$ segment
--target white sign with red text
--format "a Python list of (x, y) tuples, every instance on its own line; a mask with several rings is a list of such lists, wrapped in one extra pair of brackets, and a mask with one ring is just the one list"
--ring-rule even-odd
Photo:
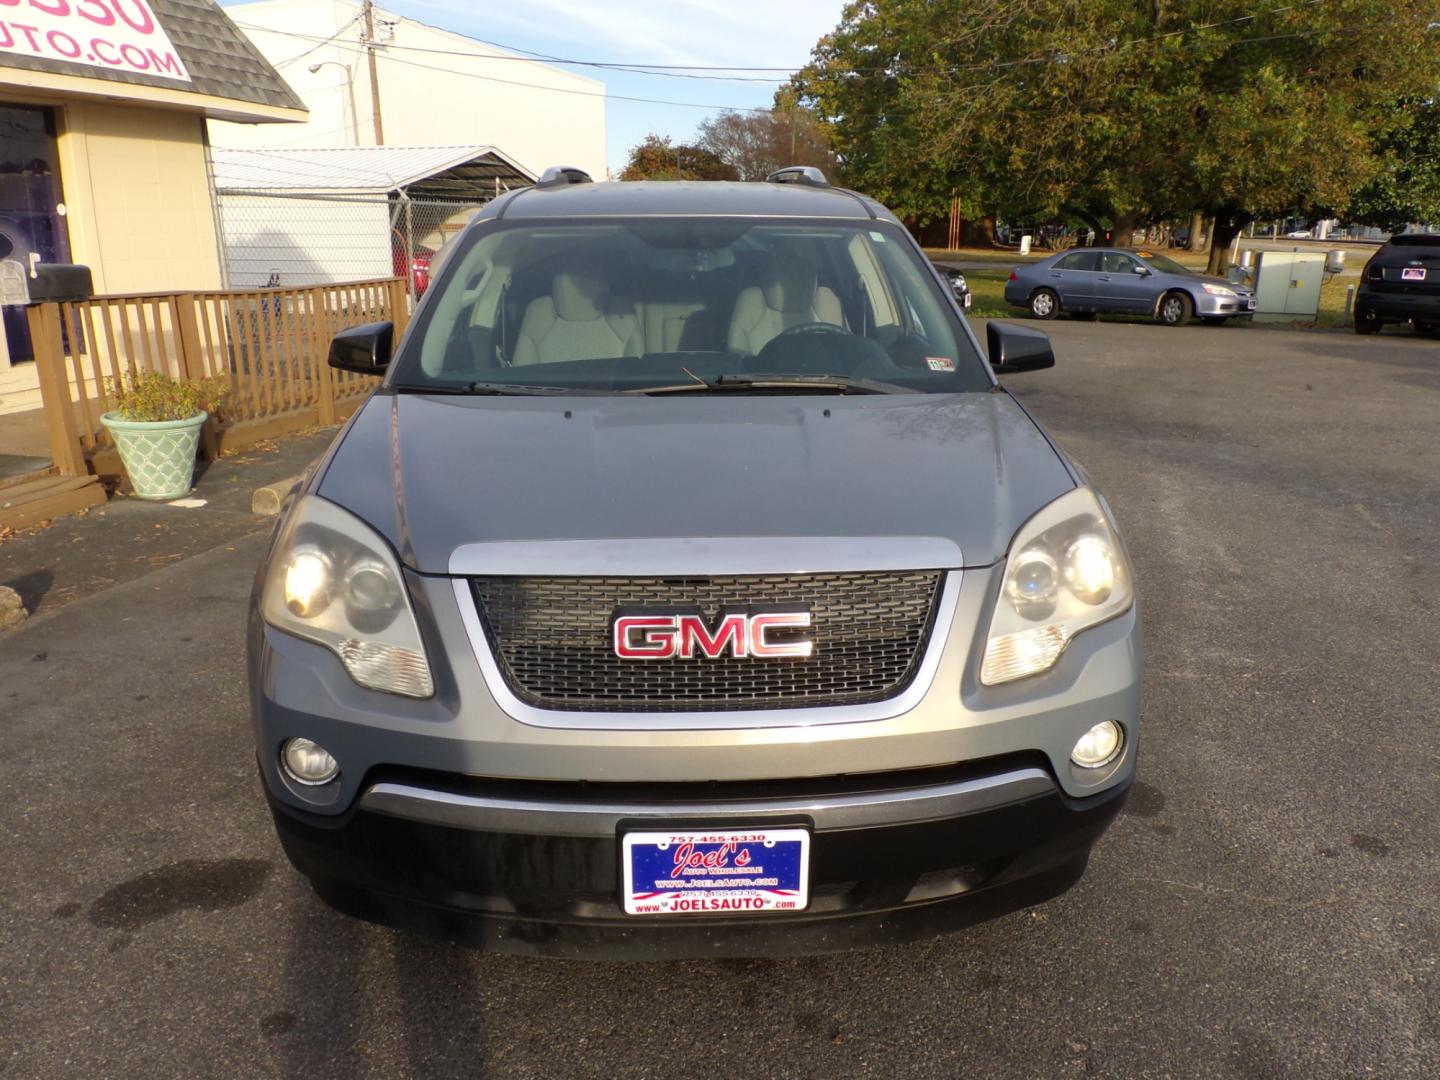
[(0, 52), (31, 56), (47, 60), (190, 82), (190, 74), (146, 0), (0, 0)]

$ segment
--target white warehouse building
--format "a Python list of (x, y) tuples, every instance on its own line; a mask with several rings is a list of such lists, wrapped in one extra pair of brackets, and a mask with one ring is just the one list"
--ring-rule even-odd
[[(362, 8), (355, 0), (262, 0), (224, 7), (225, 13), (276, 69), (309, 109), (308, 122), (263, 126), (210, 120), (210, 140), (215, 147), (244, 149), (486, 145), (501, 149), (508, 158), (533, 175), (554, 164), (580, 166), (598, 179), (606, 175), (605, 84), (375, 7), (372, 15), (381, 140), (377, 137)], [(475, 7), (477, 19), (483, 17), (484, 5)]]

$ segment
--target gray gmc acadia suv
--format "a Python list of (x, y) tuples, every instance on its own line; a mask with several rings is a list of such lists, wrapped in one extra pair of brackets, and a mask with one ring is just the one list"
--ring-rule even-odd
[(287, 506), (256, 580), (248, 633), (253, 720), (262, 782), (287, 856), (327, 902), (354, 915), (512, 952), (628, 958), (817, 952), (931, 935), (1054, 897), (1075, 882), (1133, 781), (1142, 648), (1130, 565), (1106, 504), (993, 374), (1052, 366), (1049, 340), (1034, 330), (990, 322), (987, 361), (943, 281), (892, 213), (809, 169), (782, 170), (765, 183), (594, 183), (574, 169), (491, 201), (442, 255), (401, 343), (388, 322), (349, 329), (331, 343), (331, 365), (385, 376)]

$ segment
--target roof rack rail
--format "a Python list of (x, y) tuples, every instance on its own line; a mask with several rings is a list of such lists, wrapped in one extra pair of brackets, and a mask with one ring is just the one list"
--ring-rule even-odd
[(593, 183), (592, 177), (581, 168), (570, 166), (552, 166), (545, 169), (536, 185), (541, 188), (558, 187), (576, 184)]
[(825, 175), (819, 168), (811, 166), (790, 166), (776, 171), (767, 176), (766, 183), (794, 183), (812, 186), (829, 187), (830, 185)]

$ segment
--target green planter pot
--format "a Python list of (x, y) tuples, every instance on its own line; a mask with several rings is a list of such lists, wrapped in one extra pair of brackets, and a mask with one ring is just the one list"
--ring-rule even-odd
[(170, 500), (184, 497), (191, 490), (201, 428), (209, 414), (201, 411), (185, 420), (148, 422), (127, 420), (114, 412), (102, 414), (101, 421), (113, 438), (135, 493), (140, 498), (152, 500)]

